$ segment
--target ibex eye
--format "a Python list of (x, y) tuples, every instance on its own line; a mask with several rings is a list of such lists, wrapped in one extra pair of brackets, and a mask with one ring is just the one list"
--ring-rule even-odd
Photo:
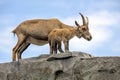
[(86, 28), (82, 28), (83, 31), (86, 31)]

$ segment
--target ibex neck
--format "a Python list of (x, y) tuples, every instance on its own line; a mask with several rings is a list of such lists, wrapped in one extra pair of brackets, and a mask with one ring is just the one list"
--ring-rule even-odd
[(73, 27), (69, 29), (71, 33), (70, 36), (71, 34), (70, 39), (74, 37), (76, 34), (76, 27)]

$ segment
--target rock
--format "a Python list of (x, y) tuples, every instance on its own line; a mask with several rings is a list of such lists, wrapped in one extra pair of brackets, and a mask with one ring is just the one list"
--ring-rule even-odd
[(89, 54), (81, 52), (77, 52), (73, 51), (75, 52), (64, 53), (57, 55), (59, 54), (54, 54), (48, 57), (47, 61), (56, 60), (61, 60), (70, 58), (80, 56), (78, 57), (82, 59), (85, 58), (92, 58), (93, 56)]
[(71, 52), (69, 53), (57, 54), (51, 55), (45, 54), (47, 55), (40, 55), (42, 56), (26, 59), (20, 60), (15, 62), (7, 63), (0, 64), (0, 80), (120, 80), (120, 57), (94, 57), (91, 55), (86, 53), (80, 52)]

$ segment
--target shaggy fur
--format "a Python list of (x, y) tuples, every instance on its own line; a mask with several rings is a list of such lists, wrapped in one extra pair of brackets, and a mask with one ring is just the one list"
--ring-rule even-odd
[(65, 52), (69, 52), (69, 40), (75, 36), (77, 36), (79, 38), (83, 37), (84, 38), (88, 40), (92, 40), (90, 39), (92, 38), (90, 32), (89, 34), (89, 29), (88, 28), (84, 26), (80, 26), (77, 22), (76, 20), (75, 23), (77, 26), (77, 27), (59, 29), (53, 29), (48, 36), (48, 39), (50, 47), (50, 54), (56, 54), (57, 52), (57, 48), (61, 53), (64, 52), (61, 48), (61, 43), (63, 40), (64, 46), (64, 48)]

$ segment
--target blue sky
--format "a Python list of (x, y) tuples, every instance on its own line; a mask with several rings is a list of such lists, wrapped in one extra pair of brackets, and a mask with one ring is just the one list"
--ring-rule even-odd
[[(57, 18), (62, 22), (68, 25), (75, 25), (74, 22), (76, 20), (80, 23), (78, 24), (82, 24), (81, 18), (79, 14), (77, 13), (81, 12), (84, 15), (88, 17), (89, 17), (89, 23), (90, 31), (93, 37), (92, 41), (89, 42), (84, 39), (83, 38), (79, 39), (75, 37), (71, 40), (70, 41), (70, 51), (80, 51), (84, 52), (89, 53), (95, 56), (120, 56), (120, 36), (119, 38), (120, 32), (120, 25), (119, 27), (120, 21), (120, 1), (118, 0), (99, 0), (101, 1), (95, 0), (48, 0), (0, 0), (0, 47), (0, 63), (9, 62), (13, 59), (11, 59), (12, 53), (12, 49), (15, 45), (17, 41), (17, 37), (12, 34), (11, 31), (15, 28), (22, 22), (26, 20), (34, 19), (39, 18), (43, 18), (47, 19), (52, 18)], [(25, 58), (36, 57), (40, 55), (41, 54), (49, 54), (49, 45), (40, 46), (34, 45), (33, 44), (23, 53), (22, 57)]]

